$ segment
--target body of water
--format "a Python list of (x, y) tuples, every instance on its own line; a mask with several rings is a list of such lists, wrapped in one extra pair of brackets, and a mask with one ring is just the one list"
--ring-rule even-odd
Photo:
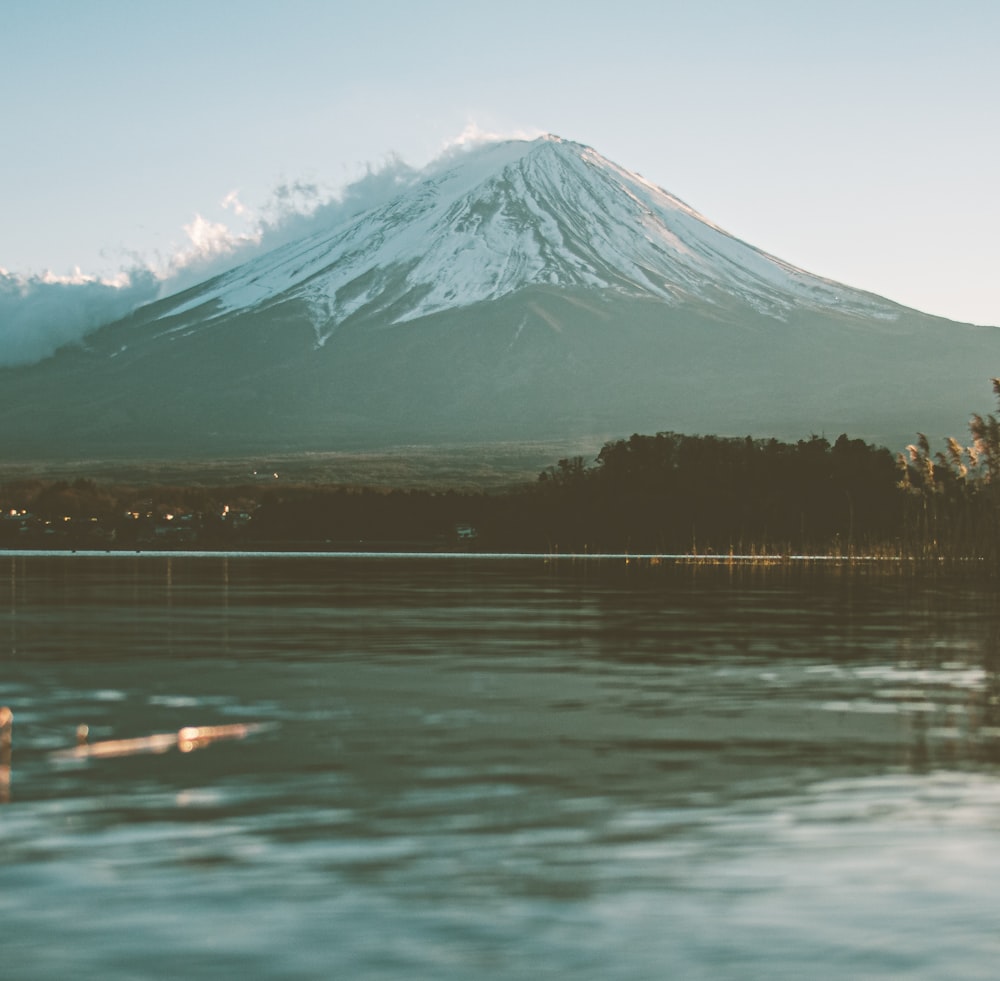
[[(1000, 607), (993, 582), (822, 566), (774, 569), (699, 567), (618, 560), (349, 557), (0, 555), (0, 702), (13, 710), (10, 747), (0, 746), (0, 971), (5, 979), (271, 978), (458, 979), (994, 978), (1000, 956)], [(149, 752), (67, 757), (85, 724), (90, 745), (201, 726), (254, 726), (237, 737)]]

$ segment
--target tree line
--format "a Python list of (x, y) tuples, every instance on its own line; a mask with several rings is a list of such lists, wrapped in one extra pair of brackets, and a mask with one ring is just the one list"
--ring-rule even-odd
[[(818, 435), (795, 442), (661, 432), (608, 442), (592, 462), (582, 457), (564, 458), (541, 473), (535, 482), (500, 491), (396, 489), (301, 484), (233, 487), (118, 487), (81, 479), (69, 482), (26, 481), (0, 488), (0, 546), (28, 544), (125, 547), (159, 545), (238, 548), (425, 549), (475, 548), (481, 550), (547, 552), (638, 552), (662, 554), (887, 554), (918, 558), (951, 557), (1000, 561), (1000, 421), (973, 415), (967, 445), (953, 438), (936, 454), (922, 434), (900, 455), (842, 434), (833, 443)], [(1000, 380), (994, 380), (994, 392), (1000, 401)]]
[(772, 551), (823, 552), (833, 549), (865, 548), (897, 539), (901, 529), (896, 461), (888, 451), (842, 435), (833, 444), (818, 435), (793, 444), (778, 441), (695, 436), (664, 432), (651, 436), (638, 435), (605, 445), (591, 469), (578, 459), (562, 461), (541, 476), (542, 491), (560, 502), (552, 511), (553, 522), (568, 545), (598, 549), (684, 553)]

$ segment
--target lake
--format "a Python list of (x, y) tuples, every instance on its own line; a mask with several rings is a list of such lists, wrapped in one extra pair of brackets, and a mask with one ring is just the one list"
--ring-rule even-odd
[[(628, 559), (190, 555), (49, 555), (0, 553), (0, 702), (13, 710), (10, 749), (0, 748), (0, 974), (11, 981), (77, 978), (471, 979), (995, 978), (1000, 951), (1000, 603), (995, 583), (985, 578), (911, 575), (877, 564), (853, 570), (832, 563), (726, 568)], [(245, 726), (237, 735), (151, 752), (89, 753), (104, 742), (176, 733), (184, 726)], [(70, 755), (84, 724), (89, 748)]]

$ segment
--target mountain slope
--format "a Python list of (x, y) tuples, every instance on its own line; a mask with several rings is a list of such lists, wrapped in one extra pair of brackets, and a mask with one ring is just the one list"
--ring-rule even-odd
[(898, 448), (921, 430), (933, 437), (963, 433), (970, 412), (989, 410), (989, 377), (1000, 372), (1000, 330), (952, 324), (806, 273), (727, 235), (675, 198), (578, 144), (552, 138), (490, 145), (440, 162), (405, 185), (393, 199), (103, 328), (38, 365), (0, 371), (3, 452), (10, 458), (181, 457), (502, 440), (594, 437), (595, 452), (603, 438), (665, 429), (798, 438), (817, 433), (854, 435)]
[(801, 271), (733, 238), (674, 197), (603, 158), (592, 149), (549, 136), (530, 142), (516, 141), (489, 145), (470, 155), (438, 164), (419, 184), (388, 203), (339, 226), (287, 246), (227, 274), (172, 311), (179, 314), (213, 302), (219, 314), (295, 297), (309, 303), (321, 342), (331, 328), (360, 311), (382, 315), (394, 323), (502, 297), (530, 285), (613, 289), (629, 296), (651, 296), (667, 302), (696, 298), (714, 303), (719, 295), (737, 297), (759, 311), (782, 317), (796, 306), (853, 310), (875, 316), (894, 316), (891, 304)]

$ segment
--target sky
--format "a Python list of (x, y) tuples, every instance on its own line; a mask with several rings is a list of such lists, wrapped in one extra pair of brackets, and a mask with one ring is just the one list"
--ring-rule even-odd
[[(654, 0), (618, 5), (588, 0), (423, 1), (192, 0), (0, 0), (0, 355), (47, 331), (51, 348), (102, 319), (199, 277), (234, 246), (289, 223), (359, 178), (401, 160), (418, 168), (470, 135), (529, 136), (550, 132), (590, 146), (674, 194), (735, 236), (811, 272), (950, 319), (1000, 326), (1000, 167), (1000, 4), (994, 0), (830, 0)], [(72, 311), (61, 331), (52, 325), (63, 311)]]

